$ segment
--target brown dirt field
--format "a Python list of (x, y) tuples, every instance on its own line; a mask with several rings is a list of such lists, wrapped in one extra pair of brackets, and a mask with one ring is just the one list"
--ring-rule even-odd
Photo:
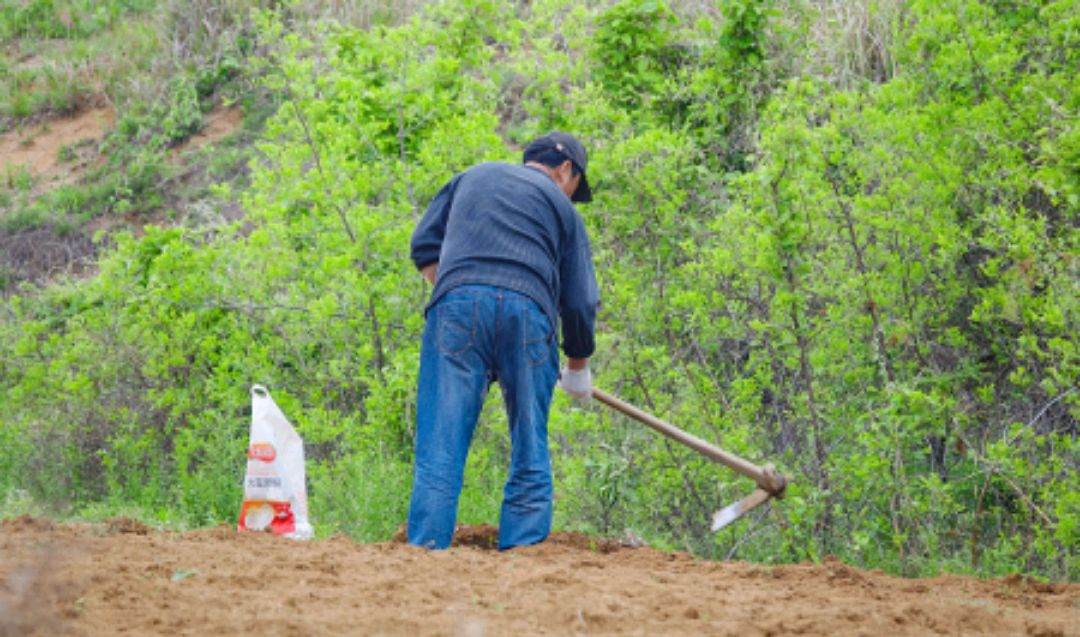
[(770, 567), (734, 562), (709, 562), (646, 548), (628, 548), (574, 534), (558, 533), (541, 545), (501, 553), (488, 549), (495, 530), (490, 527), (465, 528), (465, 545), (432, 554), (400, 543), (358, 544), (344, 537), (301, 543), (259, 534), (238, 534), (229, 526), (182, 533), (155, 531), (134, 520), (118, 519), (96, 525), (60, 525), (38, 518), (22, 517), (0, 522), (0, 636), (23, 635), (491, 635), (1026, 635), (1042, 637), (1080, 635), (1080, 584), (1042, 584), (1021, 575), (989, 581), (946, 575), (919, 581), (855, 569), (831, 558), (823, 563)]

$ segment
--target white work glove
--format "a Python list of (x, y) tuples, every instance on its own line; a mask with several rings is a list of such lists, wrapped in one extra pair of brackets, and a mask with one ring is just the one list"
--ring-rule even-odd
[(591, 396), (593, 387), (590, 369), (588, 367), (578, 370), (574, 370), (564, 366), (561, 372), (560, 378), (558, 382), (558, 386), (577, 400), (583, 403), (588, 402)]

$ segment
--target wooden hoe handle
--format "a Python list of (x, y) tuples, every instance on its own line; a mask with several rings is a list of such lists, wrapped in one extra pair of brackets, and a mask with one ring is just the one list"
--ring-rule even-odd
[(761, 467), (746, 460), (725, 451), (654, 416), (594, 386), (592, 393), (592, 397), (614, 409), (647, 425), (660, 433), (753, 480), (772, 497), (782, 498), (787, 481), (786, 477), (769, 467)]

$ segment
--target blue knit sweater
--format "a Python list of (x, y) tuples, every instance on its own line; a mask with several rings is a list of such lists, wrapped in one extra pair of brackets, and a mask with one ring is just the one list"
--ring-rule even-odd
[(499, 163), (482, 163), (454, 176), (435, 196), (412, 235), (411, 256), (418, 269), (438, 262), (436, 283), (428, 307), (450, 290), (465, 284), (485, 284), (520, 292), (536, 301), (556, 326), (562, 317), (562, 349), (568, 357), (587, 358), (594, 352), (594, 325), (599, 296), (586, 229), (580, 216), (569, 199), (544, 172), (528, 166)]

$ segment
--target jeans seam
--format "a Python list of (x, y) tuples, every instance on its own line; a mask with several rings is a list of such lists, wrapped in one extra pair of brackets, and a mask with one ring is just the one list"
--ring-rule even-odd
[[(541, 310), (538, 315), (541, 319), (548, 323), (545, 336), (541, 339), (530, 341), (528, 337), (528, 324), (523, 328), (523, 352), (530, 368), (535, 369), (540, 367), (547, 363), (551, 356), (550, 347), (551, 337), (554, 331), (550, 325), (550, 321)], [(536, 345), (543, 343), (543, 356), (538, 360), (534, 362), (530, 354), (530, 344)], [(533, 312), (531, 307), (526, 306), (526, 311), (524, 315), (527, 321), (531, 320)]]

